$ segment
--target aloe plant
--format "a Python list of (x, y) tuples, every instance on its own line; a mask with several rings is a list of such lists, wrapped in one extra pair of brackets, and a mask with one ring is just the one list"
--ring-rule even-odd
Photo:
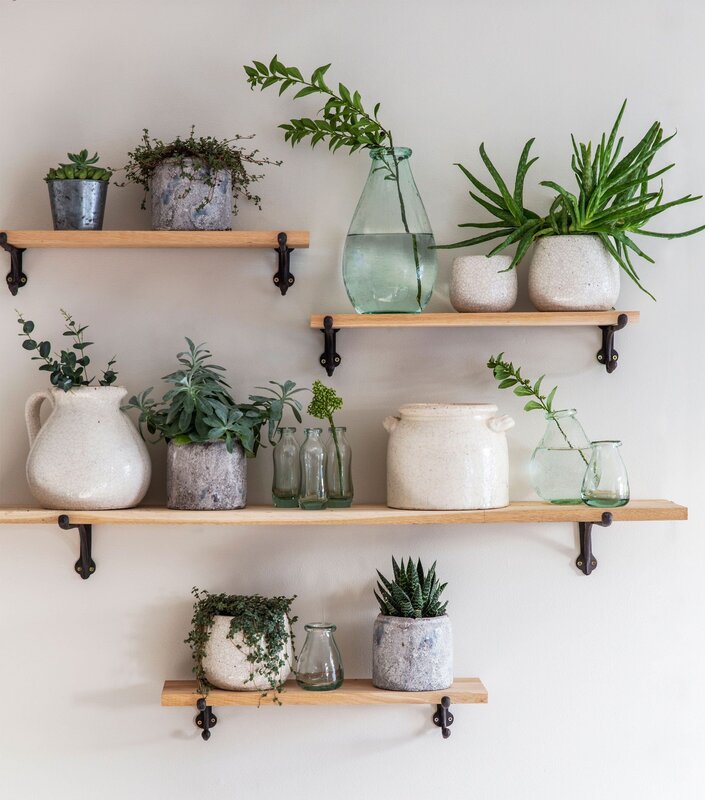
[(410, 618), (423, 618), (443, 616), (446, 612), (447, 602), (440, 603), (440, 596), (448, 584), (441, 584), (436, 576), (436, 561), (426, 574), (419, 558), (415, 565), (410, 556), (405, 565), (404, 558), (399, 565), (393, 556), (392, 561), (394, 578), (391, 582), (378, 570), (379, 582), (374, 593), (383, 615)]
[(451, 244), (438, 246), (447, 249), (464, 247), (501, 239), (488, 255), (496, 255), (514, 243), (518, 246), (509, 269), (518, 265), (533, 242), (543, 236), (574, 234), (596, 235), (624, 271), (646, 294), (655, 299), (642, 285), (633, 260), (636, 255), (652, 264), (656, 262), (633, 241), (632, 234), (671, 239), (693, 235), (705, 229), (705, 225), (683, 232), (665, 233), (644, 229), (651, 220), (671, 208), (699, 200), (701, 196), (687, 195), (665, 202), (662, 182), (657, 189), (649, 184), (672, 168), (674, 164), (652, 170), (652, 163), (656, 155), (676, 134), (665, 137), (660, 123), (655, 121), (638, 143), (621, 158), (625, 137), (617, 136), (626, 105), (625, 99), (609, 135), (603, 134), (594, 150), (591, 142), (579, 144), (571, 134), (573, 150), (571, 165), (577, 184), (577, 194), (569, 191), (555, 181), (545, 180), (539, 184), (556, 192), (547, 214), (542, 217), (524, 206), (523, 193), (526, 174), (537, 158), (528, 158), (534, 138), (527, 142), (520, 157), (512, 192), (488, 156), (484, 144), (480, 144), (480, 156), (497, 189), (487, 186), (461, 164), (456, 164), (470, 181), (476, 191), (470, 191), (470, 196), (496, 219), (489, 221), (463, 223), (459, 227), (487, 229), (487, 233)]

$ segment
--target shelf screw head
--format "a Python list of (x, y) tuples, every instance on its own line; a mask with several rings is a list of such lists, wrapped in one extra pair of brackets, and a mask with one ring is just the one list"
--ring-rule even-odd
[(582, 567), (583, 565), (583, 561), (581, 560), (579, 560), (576, 562), (578, 567)]

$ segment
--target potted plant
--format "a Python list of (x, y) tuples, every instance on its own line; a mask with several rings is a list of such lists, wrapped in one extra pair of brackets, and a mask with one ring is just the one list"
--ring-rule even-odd
[(281, 165), (282, 161), (273, 161), (259, 154), (258, 150), (249, 151), (235, 142), (254, 138), (237, 134), (232, 139), (220, 139), (210, 136), (196, 137), (194, 126), (187, 137), (177, 136), (171, 143), (150, 137), (148, 129), (144, 129), (141, 143), (130, 153), (126, 168), (126, 182), (136, 183), (145, 190), (141, 206), (145, 210), (147, 193), (151, 193), (151, 208), (152, 226), (153, 230), (232, 230), (232, 216), (237, 214), (237, 202), (242, 196), (261, 209), (261, 198), (251, 191), (251, 186), (265, 176), (248, 172), (248, 166)]
[[(90, 362), (87, 350), (93, 344), (84, 339), (87, 326), (78, 324), (69, 313), (62, 311), (65, 322), (64, 335), (72, 342), (68, 348), (55, 353), (49, 341), (34, 339), (35, 323), (18, 314), (23, 348), (33, 354), (31, 359), (39, 362), (39, 370), (49, 374), (51, 390), (34, 393), (27, 400), (25, 414), (30, 446), (26, 470), (30, 492), (44, 508), (71, 510), (128, 508), (138, 504), (146, 493), (151, 475), (151, 465), (146, 448), (129, 418), (119, 408), (128, 391), (116, 385), (115, 357), (109, 361), (96, 385), (87, 372)], [(40, 407), (46, 399), (52, 411), (43, 425), (40, 419)]]
[(307, 409), (309, 415), (328, 422), (330, 437), (326, 447), (326, 466), (325, 477), (327, 506), (335, 508), (350, 507), (353, 499), (353, 487), (351, 467), (352, 459), (352, 452), (346, 437), (346, 428), (335, 425), (334, 412), (342, 409), (343, 401), (333, 389), (316, 380), (312, 387), (313, 397)]
[(349, 89), (340, 82), (335, 90), (328, 86), (324, 78), (331, 64), (318, 67), (307, 81), (297, 67), (286, 67), (275, 54), (268, 65), (258, 60), (244, 67), (250, 87), (263, 89), (278, 85), (280, 95), (293, 86), (296, 99), (318, 94), (326, 100), (315, 118), (298, 118), (281, 125), (287, 141), (294, 145), (309, 138), (312, 146), (326, 140), (331, 151), (344, 147), (351, 153), (367, 149), (372, 161), (369, 175), (348, 231), (343, 257), (343, 279), (350, 301), (358, 313), (417, 313), (423, 311), (431, 297), (436, 279), (437, 267), (433, 233), (410, 169), (411, 149), (395, 146), (391, 130), (383, 127), (378, 118), (379, 102), (371, 113), (365, 111), (360, 93)]
[(448, 584), (441, 584), (436, 576), (436, 561), (426, 574), (419, 559), (415, 565), (411, 558), (398, 564), (392, 557), (393, 579), (389, 580), (378, 570), (379, 581), (375, 593), (381, 611), (374, 622), (373, 647), (373, 683), (377, 688), (401, 691), (430, 691), (448, 688), (453, 683), (453, 644), (451, 623), (446, 613), (447, 602), (441, 603), (440, 597)]
[(281, 384), (270, 381), (276, 388), (260, 387), (270, 395), (250, 395), (249, 403), (239, 404), (234, 400), (222, 375), (224, 368), (211, 362), (212, 354), (202, 345), (195, 345), (191, 339), (185, 338), (189, 349), (176, 355), (181, 367), (161, 379), (173, 387), (158, 401), (151, 397), (152, 387), (130, 398), (126, 408), (138, 409), (140, 432), (145, 426), (149, 433), (167, 441), (167, 507), (177, 509), (214, 510), (242, 508), (246, 503), (247, 480), (246, 457), (255, 457), (261, 442), (261, 427), (267, 423), (269, 440), (272, 445), (285, 406), (289, 407), (299, 421), (301, 404), (292, 396), (300, 391), (291, 380)]
[(633, 259), (637, 256), (654, 263), (632, 238), (634, 234), (669, 239), (689, 236), (704, 230), (704, 226), (681, 232), (665, 233), (645, 229), (651, 220), (669, 209), (701, 199), (690, 194), (668, 202), (664, 198), (662, 185), (655, 187), (651, 183), (672, 168), (674, 164), (656, 169), (651, 166), (655, 156), (675, 134), (664, 138), (661, 123), (655, 122), (636, 145), (622, 156), (624, 137), (617, 138), (626, 103), (626, 99), (608, 136), (603, 133), (595, 149), (590, 142), (577, 144), (574, 138), (571, 165), (577, 184), (577, 194), (550, 180), (540, 182), (555, 193), (547, 214), (543, 216), (525, 207), (523, 197), (525, 176), (536, 158), (529, 158), (534, 138), (527, 142), (520, 157), (513, 188), (509, 188), (481, 145), (479, 154), (497, 188), (489, 188), (462, 165), (457, 164), (476, 189), (469, 194), (495, 218), (489, 221), (463, 223), (460, 227), (487, 229), (482, 235), (441, 247), (456, 249), (498, 239), (502, 241), (487, 255), (494, 256), (516, 243), (516, 251), (507, 269), (516, 268), (534, 241), (536, 245), (529, 271), (529, 297), (538, 310), (608, 310), (617, 302), (620, 286), (620, 267), (650, 298), (655, 299), (641, 284)]
[(206, 695), (211, 687), (237, 691), (259, 691), (264, 693), (274, 689), (274, 702), (291, 672), (293, 659), (293, 636), (291, 628), (297, 618), (291, 616), (291, 605), (295, 597), (272, 597), (214, 594), (194, 588), (192, 592), (195, 598), (190, 633), (185, 641), (190, 647), (194, 663), (193, 671), (197, 679), (199, 692)]
[(97, 166), (99, 158), (97, 152), (90, 158), (87, 149), (83, 149), (78, 154), (68, 153), (69, 163), (63, 163), (49, 170), (45, 178), (48, 187), (54, 230), (102, 230), (109, 181), (113, 173), (110, 169)]

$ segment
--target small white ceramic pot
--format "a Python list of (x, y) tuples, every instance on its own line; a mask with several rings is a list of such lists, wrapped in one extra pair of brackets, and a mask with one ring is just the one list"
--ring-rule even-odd
[[(258, 663), (249, 661), (250, 650), (245, 644), (242, 632), (236, 632), (231, 640), (228, 635), (233, 617), (217, 615), (214, 619), (202, 664), (206, 678), (210, 684), (221, 689), (237, 691), (267, 691), (270, 687), (268, 680), (258, 673)], [(289, 633), (286, 643), (282, 646), (280, 656), (284, 664), (279, 671), (278, 682), (282, 683), (290, 676), (293, 653), (288, 618), (285, 623)]]
[(492, 404), (411, 404), (400, 407), (400, 417), (386, 417), (384, 427), (390, 433), (387, 454), (387, 505), (393, 508), (417, 510), (456, 510), (494, 508), (508, 506), (508, 450), (505, 432), (515, 424), (509, 416), (497, 416), (497, 406)]
[(532, 303), (539, 311), (575, 311), (608, 310), (614, 307), (618, 300), (620, 288), (620, 268), (599, 238), (593, 235), (557, 235), (542, 237), (537, 241), (529, 268), (528, 282), (529, 296)]
[(450, 302), (457, 312), (507, 312), (515, 305), (517, 297), (517, 276), (515, 268), (505, 272), (511, 264), (512, 257), (499, 255), (489, 257), (481, 255), (471, 255), (456, 258), (453, 263), (450, 287)]

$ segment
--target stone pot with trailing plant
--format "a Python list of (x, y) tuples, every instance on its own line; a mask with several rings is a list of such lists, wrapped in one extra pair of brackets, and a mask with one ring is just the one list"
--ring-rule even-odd
[(332, 152), (345, 147), (351, 154), (366, 149), (371, 159), (370, 172), (350, 225), (343, 254), (343, 280), (350, 300), (357, 313), (421, 313), (430, 301), (437, 274), (437, 260), (432, 229), (410, 168), (411, 148), (396, 146), (391, 131), (378, 120), (379, 102), (370, 113), (365, 109), (359, 92), (350, 90), (340, 82), (335, 89), (327, 85), (325, 75), (331, 64), (318, 67), (307, 80), (296, 66), (285, 66), (276, 56), (267, 64), (257, 61), (243, 67), (250, 87), (263, 89), (278, 85), (280, 95), (292, 87), (295, 99), (317, 94), (317, 101), (325, 103), (314, 118), (293, 119), (281, 125), (285, 139), (293, 145), (308, 139), (312, 146), (325, 140)]
[[(85, 341), (86, 326), (78, 324), (67, 312), (62, 311), (66, 323), (64, 335), (72, 343), (64, 350), (54, 354), (50, 341), (34, 339), (35, 323), (20, 316), (22, 345), (39, 364), (39, 370), (49, 374), (51, 389), (32, 394), (27, 400), (25, 414), (30, 446), (26, 470), (28, 485), (33, 496), (44, 508), (70, 510), (90, 510), (128, 508), (137, 505), (146, 493), (151, 478), (151, 465), (146, 448), (133, 424), (119, 407), (127, 392), (125, 388), (114, 385), (117, 375), (114, 358), (109, 361), (96, 386), (87, 373), (90, 360), (87, 350), (92, 343)], [(41, 424), (40, 409), (45, 400), (51, 409), (48, 419)]]
[(159, 402), (151, 397), (152, 387), (130, 398), (127, 407), (139, 410), (139, 429), (144, 434), (144, 429), (167, 442), (167, 507), (172, 509), (219, 510), (243, 508), (246, 504), (247, 486), (247, 457), (255, 457), (261, 443), (261, 428), (267, 424), (269, 443), (275, 444), (275, 436), (285, 407), (289, 407), (300, 422), (301, 404), (292, 396), (300, 391), (291, 380), (281, 384), (270, 381), (277, 389), (263, 388), (269, 395), (251, 395), (247, 404), (236, 403), (222, 375), (224, 368), (211, 362), (212, 354), (202, 345), (196, 345), (187, 337), (188, 350), (177, 354), (180, 369), (163, 377), (172, 387)]
[(188, 137), (179, 137), (168, 143), (150, 136), (146, 128), (141, 143), (130, 153), (126, 171), (126, 182), (136, 183), (145, 190), (141, 208), (146, 209), (146, 193), (150, 193), (152, 226), (153, 230), (232, 230), (232, 216), (238, 214), (237, 202), (242, 196), (261, 209), (261, 198), (251, 192), (250, 186), (265, 176), (248, 172), (248, 166), (281, 165), (281, 161), (273, 161), (234, 143), (254, 137), (237, 135), (231, 139), (219, 139), (209, 136), (196, 137), (193, 126)]
[(99, 158), (97, 152), (90, 158), (87, 149), (83, 149), (78, 154), (68, 153), (69, 163), (63, 163), (49, 170), (45, 179), (48, 187), (54, 230), (102, 230), (109, 181), (113, 174), (111, 170), (97, 166)]
[(374, 622), (373, 641), (373, 683), (377, 688), (400, 691), (430, 691), (448, 688), (453, 683), (453, 641), (451, 623), (446, 613), (447, 602), (441, 602), (440, 597), (448, 584), (441, 584), (436, 576), (436, 562), (425, 574), (420, 558), (415, 565), (411, 558), (398, 564), (392, 557), (393, 577), (390, 581), (378, 570), (379, 581), (375, 593), (381, 611)]
[(195, 599), (190, 633), (185, 641), (190, 647), (194, 663), (193, 671), (197, 679), (199, 692), (206, 695), (211, 687), (234, 691), (259, 691), (263, 693), (274, 692), (272, 699), (276, 702), (285, 682), (291, 673), (293, 661), (293, 637), (291, 628), (297, 618), (291, 616), (291, 605), (295, 598), (213, 594), (193, 588)]
[(577, 184), (577, 193), (572, 193), (554, 181), (542, 181), (541, 185), (556, 193), (544, 217), (525, 207), (523, 198), (524, 182), (528, 170), (537, 159), (529, 157), (534, 138), (527, 142), (520, 157), (513, 187), (507, 185), (481, 145), (480, 156), (496, 187), (490, 189), (462, 165), (458, 165), (473, 185), (472, 197), (495, 218), (489, 221), (463, 223), (462, 227), (489, 229), (478, 236), (442, 247), (455, 249), (501, 239), (488, 255), (493, 257), (515, 243), (517, 248), (509, 267), (516, 267), (535, 243), (528, 279), (530, 300), (539, 311), (579, 311), (612, 309), (617, 302), (620, 290), (620, 268), (648, 295), (654, 299), (641, 283), (634, 262), (636, 256), (655, 263), (632, 239), (634, 234), (669, 239), (686, 237), (704, 230), (704, 226), (681, 232), (667, 233), (645, 229), (652, 219), (669, 209), (701, 199), (690, 194), (668, 201), (663, 197), (663, 185), (651, 183), (675, 165), (653, 168), (652, 163), (658, 152), (675, 134), (664, 138), (661, 124), (655, 121), (640, 141), (626, 153), (619, 131), (625, 100), (609, 135), (603, 134), (595, 149), (590, 142), (577, 144), (574, 138), (571, 165)]

